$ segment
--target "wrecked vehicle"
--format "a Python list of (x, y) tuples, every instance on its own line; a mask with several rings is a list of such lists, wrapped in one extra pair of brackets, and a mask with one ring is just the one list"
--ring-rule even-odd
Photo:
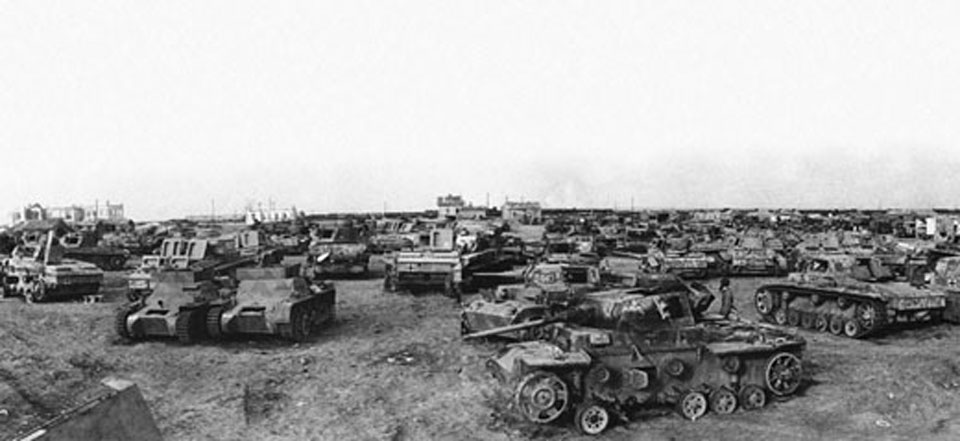
[(216, 339), (231, 335), (244, 334), (278, 335), (288, 340), (304, 341), (313, 336), (320, 327), (332, 323), (335, 318), (336, 291), (332, 284), (312, 283), (299, 276), (301, 269), (296, 265), (258, 268), (242, 268), (237, 270), (239, 285), (235, 294), (221, 303), (211, 306), (206, 313), (206, 330), (209, 337)]
[[(583, 434), (598, 435), (607, 429), (616, 415), (625, 418), (632, 409), (667, 404), (675, 406), (678, 413), (690, 420), (700, 419), (709, 411), (722, 415), (732, 413), (738, 408), (749, 410), (763, 407), (771, 396), (783, 397), (795, 394), (804, 379), (801, 358), (806, 344), (804, 340), (768, 326), (736, 321), (698, 319), (685, 291), (651, 295), (634, 289), (594, 293), (592, 307), (578, 312), (589, 317), (557, 321), (549, 325), (546, 340), (511, 344), (489, 359), (486, 366), (493, 376), (513, 393), (513, 406), (528, 421), (541, 424), (552, 423), (571, 413), (574, 424)], [(522, 326), (541, 326), (545, 323), (533, 322)]]
[(396, 253), (391, 261), (387, 263), (384, 284), (384, 289), (388, 292), (441, 289), (446, 296), (459, 296), (463, 279), (463, 270), (464, 264), (459, 251), (455, 248), (454, 231), (449, 229), (435, 229), (429, 232), (429, 247), (416, 251), (403, 251)]
[(21, 245), (14, 249), (12, 256), (4, 261), (2, 271), (4, 288), (1, 292), (5, 295), (21, 295), (28, 303), (41, 302), (57, 299), (72, 298), (96, 295), (99, 291), (104, 277), (103, 271), (91, 263), (63, 258), (63, 247), (55, 241), (53, 233), (49, 232), (41, 246)]
[[(522, 275), (525, 281), (521, 284), (499, 285), (493, 293), (468, 304), (461, 313), (461, 333), (467, 334), (550, 317), (573, 304), (579, 296), (586, 292), (598, 290), (600, 286), (600, 274), (596, 267), (550, 263), (544, 263), (531, 266), (523, 270)], [(507, 333), (500, 336), (510, 338), (521, 339), (527, 334), (515, 333)]]
[(230, 295), (220, 290), (219, 286), (212, 281), (199, 279), (196, 273), (188, 271), (168, 271), (157, 274), (157, 283), (151, 295), (119, 308), (115, 317), (115, 331), (124, 340), (139, 340), (151, 338), (175, 338), (184, 344), (190, 344), (207, 337), (206, 328), (206, 320), (208, 312), (212, 306), (225, 303), (224, 297)]
[(317, 225), (315, 229), (311, 231), (311, 241), (308, 247), (308, 259), (309, 267), (317, 278), (329, 275), (362, 275), (367, 273), (371, 253), (360, 229), (356, 227), (349, 221), (336, 221)]
[(791, 273), (785, 282), (763, 285), (755, 292), (754, 305), (763, 320), (783, 326), (800, 327), (855, 338), (866, 337), (897, 323), (936, 322), (941, 318), (946, 302), (944, 293), (934, 289), (904, 282), (894, 282), (894, 275), (875, 258), (840, 254), (819, 254), (805, 257), (799, 264), (799, 272)]
[(760, 275), (779, 276), (787, 273), (787, 259), (778, 252), (766, 246), (762, 237), (746, 236), (738, 239), (736, 243), (728, 249), (719, 253), (721, 270), (721, 274), (730, 276), (751, 275)]
[(83, 234), (74, 232), (66, 234), (59, 239), (60, 243), (64, 248), (64, 255), (65, 257), (92, 263), (104, 270), (113, 271), (123, 270), (130, 256), (130, 252), (124, 249), (105, 246), (98, 246), (87, 236)]

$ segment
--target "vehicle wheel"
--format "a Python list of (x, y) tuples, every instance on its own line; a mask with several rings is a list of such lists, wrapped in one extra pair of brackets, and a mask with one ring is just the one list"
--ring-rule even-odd
[(879, 323), (878, 311), (876, 305), (870, 301), (865, 303), (861, 303), (856, 306), (856, 316), (862, 327), (866, 331), (870, 331), (877, 327)]
[(709, 398), (710, 409), (718, 414), (725, 415), (733, 413), (736, 409), (738, 404), (738, 399), (736, 394), (728, 388), (722, 387), (711, 393)]
[(816, 317), (814, 326), (817, 331), (822, 332), (827, 332), (829, 327), (829, 316), (825, 314), (818, 314)]
[(609, 413), (604, 407), (597, 404), (585, 403), (578, 407), (575, 417), (575, 423), (580, 432), (587, 435), (598, 435), (604, 431), (609, 425), (611, 419)]
[(799, 386), (802, 379), (802, 368), (800, 360), (793, 354), (786, 352), (782, 352), (771, 357), (767, 364), (765, 371), (765, 378), (767, 386), (775, 395), (782, 396), (788, 395), (796, 391)]
[(46, 284), (41, 280), (39, 280), (29, 289), (24, 293), (24, 297), (27, 303), (35, 303), (44, 302), (47, 298), (48, 290)]
[(206, 315), (206, 331), (209, 336), (214, 339), (219, 339), (223, 337), (223, 334), (221, 326), (221, 316), (224, 310), (223, 306), (215, 306), (210, 308)]
[(126, 258), (118, 256), (111, 259), (109, 266), (110, 266), (110, 269), (115, 271), (122, 270), (125, 266), (126, 262)]
[(190, 309), (192, 310), (181, 310), (176, 320), (176, 327), (175, 331), (177, 339), (183, 344), (191, 344), (196, 342), (199, 336), (197, 330), (196, 321), (198, 310)]
[(859, 321), (855, 318), (851, 318), (844, 321), (843, 331), (844, 335), (850, 338), (858, 338), (863, 335), (863, 329), (861, 326)]
[(839, 316), (831, 316), (829, 320), (829, 332), (834, 335), (841, 336), (844, 332), (844, 320)]
[(755, 306), (758, 313), (765, 316), (773, 313), (775, 308), (774, 297), (769, 291), (761, 289), (756, 292), (755, 297)]
[(564, 381), (555, 374), (543, 371), (536, 371), (523, 378), (519, 384), (514, 398), (515, 404), (527, 420), (536, 423), (549, 423), (559, 418), (568, 409), (570, 398), (568, 388)]
[(122, 306), (117, 311), (115, 318), (115, 329), (117, 333), (122, 339), (131, 340), (132, 336), (127, 326), (127, 320), (132, 311), (129, 306)]
[(773, 320), (775, 324), (782, 326), (786, 325), (788, 321), (787, 318), (787, 311), (783, 308), (779, 308), (774, 312), (773, 316)]
[(683, 375), (685, 371), (685, 364), (680, 360), (675, 358), (671, 358), (664, 366), (664, 370), (671, 376), (675, 377), (679, 377)]
[(708, 402), (706, 396), (702, 393), (694, 391), (687, 391), (680, 399), (678, 403), (678, 410), (683, 417), (693, 421), (698, 419), (706, 414), (708, 407)]
[(801, 323), (801, 315), (799, 311), (790, 309), (786, 311), (787, 324), (792, 327), (798, 327)]
[(801, 315), (801, 327), (805, 329), (814, 329), (815, 327), (816, 316), (810, 312), (802, 312)]
[(840, 309), (843, 310), (847, 309), (851, 304), (850, 300), (847, 298), (842, 296), (837, 298), (837, 304)]
[(764, 389), (755, 385), (747, 385), (740, 391), (739, 395), (741, 407), (745, 410), (754, 410), (759, 409), (765, 406), (767, 398)]
[(724, 371), (730, 374), (736, 374), (740, 372), (742, 366), (740, 358), (734, 355), (733, 356), (729, 356), (722, 359), (722, 367)]

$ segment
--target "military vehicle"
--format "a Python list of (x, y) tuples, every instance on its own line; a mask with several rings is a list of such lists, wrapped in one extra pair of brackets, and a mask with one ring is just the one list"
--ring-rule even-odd
[(545, 340), (510, 344), (487, 361), (487, 368), (500, 383), (513, 391), (513, 405), (526, 420), (542, 424), (551, 423), (572, 412), (574, 424), (583, 433), (596, 436), (607, 428), (616, 415), (626, 418), (629, 411), (648, 406), (672, 404), (684, 418), (696, 420), (711, 410), (718, 414), (730, 414), (739, 407), (748, 410), (763, 407), (771, 396), (782, 397), (795, 394), (803, 380), (801, 358), (805, 343), (803, 339), (765, 325), (736, 321), (699, 319), (695, 304), (684, 290), (652, 295), (641, 288), (590, 294), (591, 302), (563, 317), (502, 328), (500, 332), (510, 332), (547, 324)]
[(309, 282), (299, 276), (300, 270), (298, 265), (258, 268), (241, 268), (236, 271), (239, 284), (236, 294), (222, 303), (211, 306), (206, 315), (207, 336), (214, 338), (238, 334), (257, 334), (278, 335), (294, 341), (304, 341), (313, 335), (319, 326), (331, 323), (335, 317), (335, 289), (331, 284)]
[(362, 231), (350, 221), (336, 221), (318, 224), (311, 233), (312, 238), (308, 248), (308, 257), (309, 267), (317, 277), (323, 277), (329, 275), (361, 275), (367, 273), (371, 253), (366, 243)]
[(41, 246), (20, 245), (14, 250), (11, 257), (4, 260), (2, 267), (4, 289), (0, 291), (4, 295), (22, 295), (27, 302), (41, 302), (59, 298), (72, 298), (97, 295), (104, 277), (103, 271), (90, 263), (63, 258), (63, 249), (55, 240), (51, 231)]
[(779, 253), (767, 247), (762, 237), (750, 236), (745, 236), (738, 239), (735, 244), (728, 249), (719, 253), (722, 268), (721, 273), (728, 276), (751, 275), (762, 275), (779, 276), (787, 272), (787, 259)]
[(429, 290), (440, 289), (448, 296), (456, 296), (460, 293), (463, 280), (463, 270), (464, 264), (460, 252), (456, 249), (453, 230), (447, 229), (434, 229), (429, 232), (429, 247), (414, 251), (402, 251), (395, 254), (393, 260), (387, 263), (384, 284), (385, 290), (391, 292), (407, 290)]
[(207, 280), (220, 276), (229, 276), (239, 267), (277, 263), (282, 259), (278, 250), (265, 244), (261, 233), (254, 230), (246, 230), (233, 235), (228, 235), (213, 239), (203, 239), (169, 238), (164, 240), (157, 254), (142, 257), (140, 266), (134, 272), (127, 276), (128, 284), (128, 297), (130, 301), (136, 301), (152, 292), (156, 283), (156, 274), (166, 271), (190, 271), (196, 273), (198, 280)]
[(100, 246), (90, 242), (93, 240), (89, 235), (85, 235), (81, 233), (74, 232), (66, 234), (60, 238), (60, 243), (64, 248), (64, 257), (70, 258), (87, 262), (92, 263), (104, 270), (113, 271), (123, 270), (130, 257), (130, 252), (126, 250), (119, 248), (104, 246)]
[[(600, 274), (596, 267), (550, 263), (542, 263), (530, 266), (522, 271), (523, 284), (499, 285), (493, 293), (468, 304), (461, 313), (461, 332), (466, 334), (539, 319), (554, 315), (559, 311), (571, 306), (579, 296), (586, 292), (597, 290), (600, 286)], [(507, 338), (521, 339), (527, 334), (514, 333), (500, 335)]]
[(867, 337), (896, 323), (935, 321), (940, 319), (946, 303), (945, 295), (940, 291), (904, 282), (895, 282), (893, 274), (875, 258), (842, 254), (821, 254), (806, 256), (799, 264), (800, 272), (791, 273), (785, 282), (763, 285), (756, 290), (754, 304), (762, 319), (782, 326), (801, 327), (853, 338)]
[(949, 256), (939, 258), (934, 265), (934, 270), (931, 279), (931, 289), (939, 290), (945, 293), (946, 299), (943, 315), (943, 320), (953, 323), (960, 323), (960, 256)]
[(115, 330), (121, 338), (129, 340), (138, 340), (150, 338), (177, 338), (181, 343), (190, 344), (207, 337), (206, 322), (208, 312), (213, 306), (225, 303), (225, 294), (218, 285), (211, 281), (198, 278), (198, 274), (190, 271), (166, 271), (157, 274), (157, 283), (152, 293), (148, 296), (121, 307), (115, 316)]

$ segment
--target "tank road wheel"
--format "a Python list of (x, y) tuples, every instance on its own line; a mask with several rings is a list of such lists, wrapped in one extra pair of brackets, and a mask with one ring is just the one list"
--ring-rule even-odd
[(111, 259), (108, 265), (109, 265), (110, 270), (117, 271), (123, 269), (126, 263), (126, 258), (122, 256), (116, 256)]
[(843, 330), (844, 335), (850, 338), (858, 338), (864, 334), (864, 331), (859, 321), (855, 318), (851, 318), (844, 321)]
[(845, 297), (841, 296), (837, 298), (837, 305), (841, 310), (845, 310), (849, 307), (851, 303), (849, 299)]
[(801, 327), (805, 329), (814, 329), (815, 325), (816, 317), (814, 313), (808, 312), (801, 312)]
[(47, 300), (48, 289), (46, 285), (42, 280), (38, 280), (33, 286), (24, 293), (24, 297), (27, 303), (36, 303), (43, 302)]
[(764, 289), (759, 289), (755, 295), (755, 307), (758, 313), (759, 313), (763, 316), (767, 316), (773, 313), (775, 308), (774, 296), (768, 291)]
[(684, 362), (679, 359), (675, 358), (670, 358), (664, 366), (665, 372), (671, 376), (678, 378), (681, 377), (684, 373), (686, 369)]
[(830, 319), (829, 315), (823, 314), (818, 314), (816, 317), (814, 326), (817, 331), (822, 332), (827, 332), (829, 327)]
[(570, 398), (566, 383), (555, 374), (543, 371), (535, 371), (522, 379), (518, 386), (515, 396), (515, 404), (527, 420), (536, 423), (548, 423), (556, 420), (568, 409)]
[(722, 387), (712, 392), (709, 397), (710, 409), (718, 414), (725, 415), (733, 413), (736, 409), (738, 404), (738, 399), (736, 394), (728, 388)]
[(578, 407), (575, 417), (575, 423), (580, 432), (587, 435), (599, 435), (608, 427), (611, 420), (609, 412), (602, 406), (592, 403), (584, 403)]
[(734, 355), (723, 358), (721, 361), (722, 369), (729, 374), (734, 375), (740, 372), (742, 365), (740, 358)]
[(123, 306), (117, 310), (115, 317), (115, 329), (118, 336), (125, 340), (133, 340), (133, 335), (127, 327), (127, 320), (133, 309), (129, 306)]
[(879, 316), (877, 308), (875, 304), (871, 302), (867, 302), (856, 305), (856, 316), (862, 327), (867, 332), (874, 330), (879, 325)]
[(747, 385), (740, 391), (739, 395), (741, 406), (744, 410), (754, 410), (759, 409), (765, 406), (767, 398), (766, 397), (766, 393), (763, 388), (755, 385)]
[(196, 342), (200, 336), (197, 328), (197, 320), (198, 314), (202, 311), (194, 309), (188, 310), (181, 310), (177, 317), (175, 326), (176, 326), (175, 332), (178, 340), (183, 344), (191, 344)]
[(787, 324), (792, 327), (798, 327), (801, 323), (801, 315), (799, 311), (790, 309), (786, 311)]
[(698, 419), (706, 414), (708, 407), (708, 401), (705, 395), (702, 393), (694, 391), (689, 391), (683, 394), (678, 403), (678, 410), (683, 417), (693, 421)]
[(768, 362), (765, 371), (765, 378), (767, 386), (775, 395), (780, 396), (788, 395), (796, 391), (800, 384), (802, 377), (802, 369), (800, 359), (792, 354), (787, 352), (783, 352), (773, 356)]
[(221, 339), (223, 336), (221, 325), (221, 316), (224, 310), (223, 306), (214, 306), (206, 313), (206, 331), (209, 336), (214, 339)]
[(779, 308), (774, 312), (773, 316), (773, 320), (775, 324), (782, 326), (786, 325), (788, 321), (787, 318), (787, 311), (783, 308)]
[(831, 316), (829, 319), (829, 332), (834, 335), (841, 336), (844, 332), (844, 320), (839, 316)]

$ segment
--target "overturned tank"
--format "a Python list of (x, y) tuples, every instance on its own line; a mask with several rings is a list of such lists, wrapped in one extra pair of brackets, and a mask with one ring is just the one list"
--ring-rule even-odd
[(763, 320), (783, 326), (799, 327), (854, 338), (866, 337), (897, 323), (932, 322), (939, 321), (946, 305), (946, 297), (942, 291), (921, 285), (894, 281), (894, 275), (875, 258), (842, 254), (818, 254), (805, 257), (799, 264), (799, 272), (790, 274), (785, 282), (763, 285), (756, 290), (754, 301), (755, 307)]
[(785, 397), (796, 393), (803, 380), (801, 358), (806, 342), (802, 339), (769, 326), (737, 321), (699, 319), (688, 293), (681, 291), (647, 295), (641, 288), (592, 293), (593, 302), (578, 311), (579, 316), (531, 323), (523, 326), (547, 326), (544, 340), (511, 344), (487, 360), (487, 368), (500, 383), (511, 390), (515, 407), (526, 420), (536, 423), (552, 423), (571, 413), (575, 426), (584, 434), (597, 435), (604, 431), (617, 416), (625, 418), (631, 410), (647, 406), (672, 405), (684, 417), (695, 421), (710, 411), (720, 415), (732, 413), (739, 408), (750, 410), (763, 407), (771, 397)]
[(239, 284), (236, 294), (221, 304), (214, 305), (209, 308), (206, 317), (207, 335), (213, 338), (241, 334), (254, 334), (277, 335), (296, 341), (304, 341), (313, 335), (320, 327), (332, 323), (335, 317), (335, 302), (336, 292), (333, 285), (324, 283), (311, 283), (299, 276), (299, 265), (259, 268), (244, 268), (236, 270)]

